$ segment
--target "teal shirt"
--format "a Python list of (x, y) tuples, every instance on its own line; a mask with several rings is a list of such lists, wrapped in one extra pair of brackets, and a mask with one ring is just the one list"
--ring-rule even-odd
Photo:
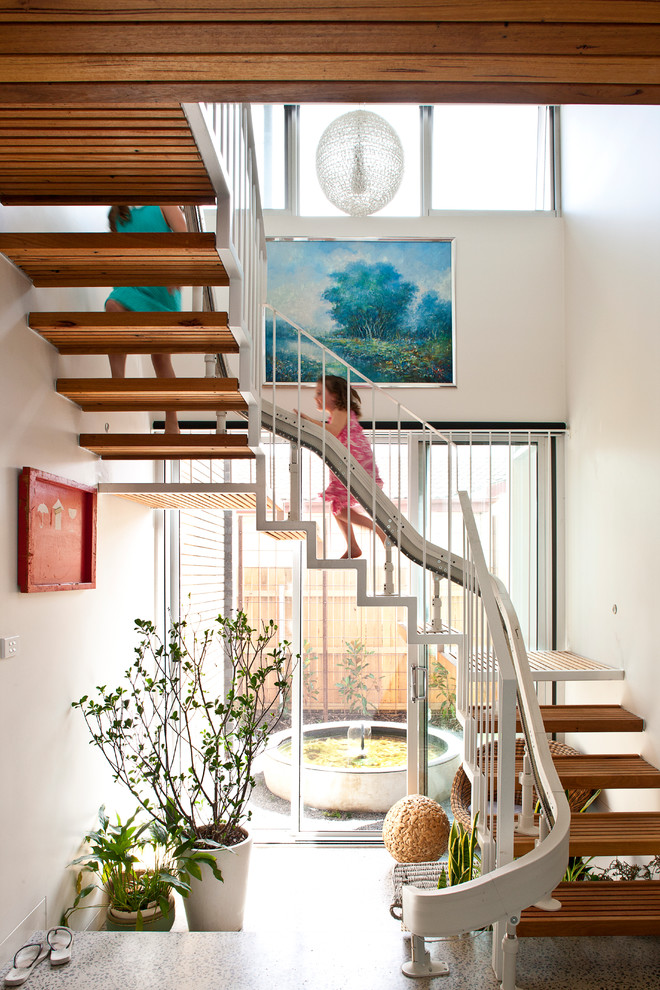
[[(169, 287), (157, 286), (136, 287), (132, 286), (115, 287), (107, 299), (114, 299), (127, 310), (139, 312), (159, 311), (181, 311), (181, 290), (170, 291)], [(130, 207), (130, 217), (124, 225), (119, 219), (117, 225), (117, 232), (171, 232), (159, 206), (153, 205)]]

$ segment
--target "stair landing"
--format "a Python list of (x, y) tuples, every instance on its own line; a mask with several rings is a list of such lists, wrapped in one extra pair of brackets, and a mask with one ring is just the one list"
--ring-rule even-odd
[(619, 680), (625, 678), (623, 669), (609, 667), (597, 661), (591, 660), (569, 651), (530, 651), (528, 655), (532, 679), (536, 681), (550, 681)]

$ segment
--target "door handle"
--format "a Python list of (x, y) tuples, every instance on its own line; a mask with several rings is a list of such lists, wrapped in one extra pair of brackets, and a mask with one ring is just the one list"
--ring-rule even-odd
[(410, 670), (410, 697), (412, 702), (424, 701), (427, 697), (428, 689), (428, 671), (426, 666), (416, 665), (411, 665)]

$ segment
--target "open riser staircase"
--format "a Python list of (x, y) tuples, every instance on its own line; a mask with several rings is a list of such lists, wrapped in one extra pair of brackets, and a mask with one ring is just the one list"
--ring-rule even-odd
[[(207, 374), (195, 379), (59, 379), (56, 391), (86, 411), (168, 411), (238, 415), (247, 419), (247, 431), (180, 434), (80, 434), (80, 445), (106, 459), (254, 459), (257, 480), (243, 488), (253, 495), (259, 529), (281, 538), (305, 538), (307, 567), (352, 569), (356, 572), (358, 605), (407, 608), (409, 645), (459, 644), (459, 706), (466, 730), (466, 770), (472, 782), (472, 805), (483, 809), (480, 831), (486, 873), (472, 885), (445, 891), (404, 891), (404, 920), (413, 933), (413, 975), (431, 975), (423, 938), (496, 923), (494, 967), (506, 990), (515, 984), (515, 936), (525, 935), (660, 934), (660, 883), (557, 883), (568, 856), (654, 856), (660, 853), (660, 813), (569, 813), (563, 789), (659, 788), (660, 772), (637, 755), (551, 757), (545, 734), (592, 731), (642, 733), (642, 721), (617, 706), (537, 706), (534, 683), (562, 676), (561, 665), (580, 677), (580, 658), (551, 652), (527, 655), (507, 592), (492, 581), (480, 552), (476, 526), (470, 534), (470, 500), (461, 497), (469, 552), (456, 553), (425, 538), (340, 443), (275, 403), (260, 400), (263, 375), (260, 341), (265, 285), (265, 242), (250, 148), (250, 127), (247, 107), (154, 107), (156, 124), (172, 128), (162, 147), (165, 163), (176, 141), (182, 141), (192, 174), (175, 193), (153, 167), (144, 174), (134, 197), (127, 182), (108, 182), (108, 161), (98, 164), (98, 130), (108, 118), (117, 127), (117, 110), (102, 106), (92, 118), (88, 108), (33, 108), (28, 115), (30, 139), (57, 128), (64, 114), (80, 115), (83, 139), (75, 154), (78, 178), (88, 150), (90, 167), (76, 184), (61, 166), (53, 183), (35, 169), (33, 183), (2, 187), (7, 178), (0, 169), (0, 200), (13, 203), (173, 202), (200, 205), (218, 200), (218, 227), (215, 234), (192, 229), (186, 235), (22, 234), (0, 236), (0, 250), (37, 286), (122, 285), (135, 284), (213, 286), (228, 289), (227, 312), (210, 311), (201, 305), (201, 288), (193, 293), (193, 311), (181, 313), (32, 313), (28, 324), (63, 354), (205, 354)], [(302, 447), (315, 452), (344, 483), (389, 536), (381, 585), (365, 560), (329, 560), (314, 521), (302, 519), (296, 465)], [(291, 518), (283, 520), (267, 475), (268, 454), (261, 445), (261, 427), (290, 444), (292, 452)], [(514, 797), (517, 775), (523, 773), (541, 804), (541, 816), (532, 814), (528, 835), (514, 829)], [(462, 587), (464, 595), (463, 633), (457, 634), (451, 611), (441, 616), (437, 580)], [(148, 129), (148, 108), (122, 107), (129, 144), (136, 147)], [(415, 593), (405, 593), (392, 554), (407, 558), (419, 574)], [(514, 759), (516, 732), (526, 737), (526, 763)], [(216, 375), (218, 354), (236, 367), (236, 375)], [(585, 663), (584, 676), (608, 676), (602, 665)], [(485, 803), (484, 794), (495, 785), (498, 809)], [(485, 762), (478, 754), (498, 754)]]

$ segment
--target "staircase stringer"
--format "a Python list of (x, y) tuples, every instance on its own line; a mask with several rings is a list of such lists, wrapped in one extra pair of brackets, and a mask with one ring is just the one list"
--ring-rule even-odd
[(256, 452), (256, 529), (262, 532), (271, 533), (303, 532), (305, 536), (305, 554), (306, 564), (309, 569), (350, 570), (356, 573), (356, 604), (361, 607), (402, 607), (408, 609), (407, 642), (411, 645), (436, 644), (455, 644), (459, 637), (455, 634), (428, 633), (418, 629), (418, 601), (412, 596), (371, 594), (368, 590), (368, 564), (365, 558), (338, 560), (319, 556), (316, 549), (318, 545), (318, 528), (316, 521), (268, 519), (267, 506), (266, 454), (262, 449)]
[(229, 278), (228, 325), (239, 345), (239, 388), (248, 408), (248, 444), (255, 450), (259, 447), (261, 427), (259, 386), (263, 379), (261, 344), (263, 328), (266, 279), (266, 245), (260, 194), (254, 156), (254, 144), (249, 107), (241, 104), (183, 103), (182, 107), (216, 195), (216, 250)]

